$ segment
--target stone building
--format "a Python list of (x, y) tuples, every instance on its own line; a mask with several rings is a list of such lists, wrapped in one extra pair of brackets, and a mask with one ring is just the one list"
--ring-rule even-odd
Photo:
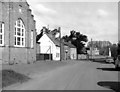
[(72, 60), (76, 60), (77, 58), (77, 51), (76, 47), (72, 44), (70, 43), (72, 42), (64, 42), (63, 40), (63, 44), (64, 44), (62, 56), (63, 60), (67, 60), (71, 59)]
[(5, 63), (13, 64), (14, 63), (28, 63), (36, 61), (36, 31), (35, 27), (36, 21), (35, 23), (34, 17), (31, 13), (31, 9), (29, 8), (29, 4), (25, 1), (27, 0), (17, 0), (17, 2), (14, 1), (16, 0), (10, 0), (7, 2), (3, 1), (5, 0), (0, 0), (0, 62)]

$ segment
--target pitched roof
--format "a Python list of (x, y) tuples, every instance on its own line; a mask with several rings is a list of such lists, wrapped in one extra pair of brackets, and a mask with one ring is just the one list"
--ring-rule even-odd
[(76, 48), (74, 45), (68, 42), (63, 42), (65, 46), (66, 45), (69, 46), (71, 48)]
[(43, 36), (43, 32), (40, 33), (40, 34), (36, 36), (36, 41), (37, 43), (42, 36)]
[[(54, 34), (53, 36), (52, 33), (45, 33), (51, 40), (51, 42), (52, 40), (55, 45), (60, 47), (60, 39), (59, 38), (55, 38)], [(76, 48), (74, 45), (68, 42), (63, 42), (62, 40), (62, 46), (63, 44), (70, 47), (71, 48)], [(41, 35), (39, 35), (37, 41), (43, 36)]]
[[(56, 46), (60, 46), (60, 39), (59, 38), (55, 38), (52, 34), (49, 33), (48, 35), (46, 32), (46, 34), (53, 42)], [(62, 40), (62, 44), (66, 45), (71, 48), (76, 48), (74, 45), (68, 42), (63, 42)]]
[(53, 42), (56, 46), (60, 46), (60, 40), (56, 38), (51, 34), (50, 33), (48, 34), (47, 32), (46, 34)]

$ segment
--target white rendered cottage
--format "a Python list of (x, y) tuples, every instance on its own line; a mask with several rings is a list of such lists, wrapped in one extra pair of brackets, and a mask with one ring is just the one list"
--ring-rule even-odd
[(60, 60), (60, 44), (59, 40), (55, 38), (52, 34), (44, 33), (43, 36), (37, 41), (40, 43), (38, 47), (40, 55), (41, 54), (51, 54), (52, 56), (52, 60)]

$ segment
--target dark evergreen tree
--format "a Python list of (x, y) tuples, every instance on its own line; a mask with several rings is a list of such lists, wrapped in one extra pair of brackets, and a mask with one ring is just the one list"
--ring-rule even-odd
[(118, 44), (117, 54), (120, 55), (120, 41)]
[(75, 46), (76, 46), (77, 50), (77, 54), (81, 54), (84, 53), (83, 50), (82, 50), (85, 45), (85, 44), (83, 43), (88, 41), (87, 36), (80, 33), (81, 32), (77, 32), (73, 30), (71, 32), (70, 30), (70, 35), (69, 36), (67, 35), (62, 37), (63, 40), (67, 42), (71, 41), (70, 42)]

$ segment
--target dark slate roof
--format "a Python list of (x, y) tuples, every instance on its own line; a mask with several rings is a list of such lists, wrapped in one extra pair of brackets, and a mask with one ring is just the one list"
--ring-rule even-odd
[(68, 42), (63, 42), (64, 44), (65, 45), (70, 47), (71, 48), (76, 48), (74, 45)]
[[(52, 36), (52, 33), (45, 33), (51, 40), (51, 42), (52, 40), (55, 45), (60, 47), (60, 39), (59, 38), (55, 38), (53, 34)], [(68, 42), (63, 42), (62, 40), (62, 46), (63, 44), (71, 48), (76, 48), (74, 45)], [(36, 37), (36, 41), (38, 42), (38, 41), (44, 34), (42, 36), (42, 33), (40, 34)]]
[(53, 42), (56, 46), (60, 46), (60, 40), (56, 38), (51, 34), (50, 33), (48, 34), (47, 32), (46, 34)]
[[(60, 39), (53, 37), (55, 36), (49, 33), (48, 35), (46, 32), (46, 34), (53, 42), (56, 46), (60, 46)], [(68, 42), (63, 42), (62, 40), (62, 44), (63, 44), (71, 48), (76, 48), (74, 45)]]
[(42, 36), (43, 36), (43, 32), (40, 33), (40, 34), (36, 36), (36, 41), (37, 43)]

